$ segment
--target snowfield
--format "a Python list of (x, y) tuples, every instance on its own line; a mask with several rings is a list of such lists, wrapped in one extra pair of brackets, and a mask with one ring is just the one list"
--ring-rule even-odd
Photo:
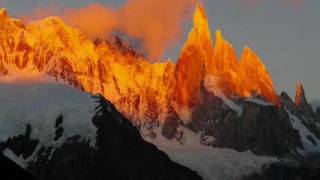
[(248, 102), (249, 102), (257, 104), (263, 106), (274, 106), (274, 104), (264, 101), (260, 99), (254, 98), (249, 98), (245, 100)]
[(260, 173), (263, 166), (278, 161), (278, 159), (270, 157), (257, 156), (250, 152), (238, 152), (234, 150), (228, 149), (213, 148), (208, 146), (202, 145), (200, 142), (199, 137), (200, 136), (185, 128), (180, 128), (184, 133), (185, 140), (184, 144), (182, 144), (176, 140), (169, 140), (163, 137), (159, 131), (156, 139), (152, 139), (148, 137), (144, 137), (147, 141), (154, 144), (161, 150), (168, 154), (171, 159), (191, 169), (196, 171), (206, 180), (236, 180), (241, 179), (241, 177), (250, 175), (254, 173)]
[[(32, 129), (31, 132), (31, 138), (40, 140), (38, 147), (45, 146), (59, 147), (68, 138), (79, 134), (84, 139), (89, 141), (92, 146), (95, 144), (96, 128), (91, 121), (95, 111), (95, 107), (98, 105), (93, 98), (89, 94), (81, 92), (65, 85), (57, 83), (41, 83), (39, 84), (0, 84), (0, 141), (6, 141), (9, 137), (13, 137), (25, 133), (26, 129), (26, 125), (30, 124)], [(63, 136), (56, 142), (54, 141), (56, 120), (61, 114), (63, 117), (62, 127), (64, 128)]]

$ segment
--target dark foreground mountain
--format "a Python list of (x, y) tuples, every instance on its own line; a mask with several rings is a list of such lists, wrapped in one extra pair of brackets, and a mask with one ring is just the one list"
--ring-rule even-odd
[(6, 157), (1, 154), (0, 155), (0, 165), (1, 171), (0, 175), (2, 178), (13, 179), (30, 180), (35, 180), (32, 176), (20, 167), (15, 163), (10, 160)]
[[(20, 115), (6, 116), (7, 120), (12, 122), (1, 126), (1, 135), (11, 131), (15, 135), (0, 143), (0, 150), (7, 156), (12, 158), (21, 166), (39, 180), (51, 180), (76, 179), (74, 180), (109, 179), (129, 180), (131, 179), (148, 180), (152, 179), (157, 180), (165, 179), (172, 180), (180, 179), (193, 180), (202, 179), (197, 173), (172, 161), (166, 154), (160, 151), (153, 145), (143, 140), (140, 135), (137, 129), (128, 122), (114, 107), (110, 102), (99, 96), (94, 98), (82, 96), (80, 92), (67, 88), (60, 88), (60, 96), (54, 95), (55, 99), (44, 100), (36, 99), (43, 102), (50, 103), (55, 103), (59, 101), (59, 97), (65, 96), (69, 108), (75, 108), (71, 105), (72, 94), (67, 95), (70, 91), (75, 93), (80, 100), (91, 99), (97, 101), (95, 110), (91, 105), (80, 104), (87, 113), (94, 113), (90, 122), (89, 118), (86, 125), (92, 124), (96, 129), (96, 136), (92, 137), (82, 136), (83, 132), (77, 135), (71, 131), (91, 131), (87, 129), (92, 127), (82, 128), (77, 122), (81, 124), (81, 119), (74, 119), (73, 124), (70, 124), (70, 116), (66, 111), (49, 122), (43, 117), (42, 122), (33, 120), (21, 110)], [(51, 107), (46, 114), (42, 114), (42, 110), (35, 106), (34, 112), (28, 113), (35, 117), (38, 114), (46, 115), (50, 116), (63, 109), (55, 111), (52, 105), (48, 104), (45, 108)], [(23, 127), (22, 123), (26, 124), (24, 132), (16, 134), (12, 131), (20, 131), (18, 127)], [(39, 87), (31, 87), (32, 91), (45, 92), (39, 91)], [(54, 93), (55, 88), (49, 86), (48, 91)], [(79, 113), (81, 116), (81, 109), (74, 109), (74, 113)], [(67, 108), (62, 104), (56, 104), (62, 108)], [(21, 97), (13, 97), (9, 100), (13, 100)], [(10, 108), (2, 111), (10, 112)], [(5, 109), (5, 103), (0, 106)], [(1, 117), (1, 123), (6, 121)], [(6, 129), (11, 127), (10, 126), (18, 129)], [(5, 139), (6, 134), (0, 138)], [(6, 90), (2, 86), (2, 92)], [(51, 140), (47, 139), (52, 136)], [(92, 109), (85, 109), (92, 107)]]

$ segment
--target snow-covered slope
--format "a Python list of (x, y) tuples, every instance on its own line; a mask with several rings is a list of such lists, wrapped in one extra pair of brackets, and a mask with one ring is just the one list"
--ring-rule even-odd
[[(26, 126), (30, 125), (32, 128), (31, 138), (39, 140), (39, 147), (45, 146), (60, 147), (68, 138), (79, 134), (83, 139), (89, 140), (91, 145), (95, 145), (96, 127), (90, 122), (95, 112), (95, 108), (97, 104), (93, 98), (89, 94), (81, 92), (62, 84), (56, 83), (41, 83), (39, 84), (0, 84), (0, 142), (5, 141), (9, 138), (23, 134), (26, 130)], [(55, 137), (55, 127), (56, 121), (59, 116), (63, 117), (62, 126), (64, 130), (62, 137), (56, 141), (52, 141)]]
[(200, 139), (199, 135), (185, 128), (180, 127), (180, 130), (183, 131), (185, 141), (182, 143), (175, 140), (169, 140), (160, 135), (153, 139), (146, 137), (145, 139), (150, 142), (154, 144), (161, 150), (168, 154), (171, 159), (192, 169), (197, 171), (205, 180), (236, 180), (250, 175), (254, 173), (261, 173), (263, 166), (267, 166), (270, 164), (278, 161), (278, 159), (272, 157), (260, 156), (255, 155), (249, 151), (243, 152), (238, 152), (234, 150), (229, 149), (215, 148), (200, 144), (199, 138)]

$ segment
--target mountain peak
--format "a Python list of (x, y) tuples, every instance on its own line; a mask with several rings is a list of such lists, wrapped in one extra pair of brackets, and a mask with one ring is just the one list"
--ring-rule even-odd
[(223, 44), (225, 40), (224, 39), (222, 33), (220, 29), (218, 29), (215, 34), (215, 48), (219, 49), (222, 48), (222, 44)]
[(296, 91), (295, 102), (296, 106), (299, 106), (306, 101), (305, 93), (304, 90), (303, 86), (301, 82), (298, 82), (297, 86), (296, 87)]
[[(215, 37), (214, 52), (215, 56), (219, 56), (219, 55), (224, 54), (225, 51), (228, 51), (229, 47), (232, 47), (231, 44), (224, 39), (222, 32), (219, 28), (218, 31), (217, 29), (215, 33)], [(221, 57), (217, 57), (219, 58)]]
[(261, 64), (259, 60), (258, 62), (257, 55), (251, 50), (252, 49), (247, 46), (245, 46), (241, 54), (240, 61), (240, 65), (244, 66), (248, 66), (253, 65), (253, 66), (257, 65), (262, 66), (259, 64)]
[(43, 23), (53, 24), (60, 25), (64, 25), (66, 24), (62, 21), (63, 20), (56, 16), (51, 16), (49, 17), (48, 17), (42, 20)]
[(200, 92), (201, 82), (203, 81), (205, 72), (205, 68), (207, 64), (212, 58), (212, 48), (211, 35), (206, 14), (203, 7), (200, 3), (196, 8), (194, 15), (193, 22), (193, 27), (185, 44), (176, 66), (175, 74), (177, 85), (176, 83), (176, 88), (175, 95), (177, 103), (187, 109), (189, 109), (197, 105), (201, 102), (201, 97)]
[(247, 45), (246, 44), (242, 52), (242, 55), (247, 54), (255, 54), (251, 48)]
[(241, 56), (240, 63), (243, 64), (253, 65), (257, 65), (263, 69), (265, 69), (265, 66), (264, 65), (258, 56), (250, 47), (246, 45), (243, 50)]
[(218, 60), (215, 62), (217, 67), (215, 68), (226, 70), (225, 68), (228, 68), (233, 70), (236, 69), (236, 68), (238, 64), (236, 53), (231, 43), (224, 39), (223, 35), (220, 29), (218, 29), (215, 34), (214, 54), (214, 59)]
[(0, 8), (0, 17), (7, 17), (8, 15), (7, 10), (4, 8)]
[(280, 106), (280, 101), (275, 92), (273, 82), (271, 77), (265, 66), (259, 57), (250, 47), (246, 46), (245, 47), (242, 53), (240, 61), (240, 69), (246, 74), (247, 78), (251, 82), (246, 86), (251, 87), (248, 89), (250, 94), (251, 93), (253, 92), (263, 96), (265, 98), (276, 105)]
[(211, 44), (211, 35), (208, 22), (207, 16), (203, 7), (200, 3), (196, 8), (194, 15), (193, 22), (193, 28), (189, 35), (189, 40), (188, 42), (193, 44), (194, 43), (199, 43), (203, 44), (204, 43), (212, 45)]
[(71, 29), (71, 27), (64, 23), (63, 20), (58, 17), (54, 16), (50, 16), (52, 17), (48, 17), (42, 20), (37, 21), (33, 22), (28, 26), (30, 28), (28, 29), (35, 27), (37, 29), (41, 28), (42, 30), (43, 31), (49, 29), (54, 29), (54, 31), (62, 31), (68, 29), (70, 27)]
[(199, 27), (203, 27), (208, 26), (207, 16), (205, 12), (204, 7), (200, 4), (198, 5), (197, 5), (194, 15), (194, 26)]

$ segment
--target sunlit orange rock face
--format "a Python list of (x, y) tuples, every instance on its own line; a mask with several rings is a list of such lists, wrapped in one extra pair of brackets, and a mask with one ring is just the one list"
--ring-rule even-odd
[(166, 112), (168, 92), (169, 85), (172, 81), (175, 65), (170, 61), (163, 63), (154, 63), (152, 64), (145, 60), (143, 56), (123, 41), (116, 37), (107, 41), (91, 41), (87, 36), (79, 30), (68, 26), (57, 17), (50, 17), (30, 24), (25, 26), (17, 20), (8, 17), (5, 10), (1, 10), (0, 19), (0, 73), (1, 77), (0, 81), (13, 81), (12, 77), (24, 78), (27, 76), (34, 78), (41, 76), (49, 76), (83, 90), (94, 94), (99, 93), (103, 95), (110, 100), (117, 106), (119, 110), (133, 120), (149, 121), (162, 120)]
[(190, 109), (201, 102), (202, 96), (201, 98), (199, 87), (206, 76), (210, 75), (216, 77), (216, 88), (223, 92), (226, 95), (231, 96), (249, 97), (253, 95), (258, 95), (279, 106), (279, 99), (275, 92), (272, 80), (261, 60), (249, 47), (245, 47), (239, 61), (237, 58), (236, 52), (230, 43), (224, 39), (220, 30), (216, 31), (214, 44), (212, 43), (207, 18), (202, 6), (201, 5), (197, 7), (194, 17), (194, 25), (193, 30), (189, 33), (189, 38), (184, 47), (181, 55), (178, 61), (175, 75), (177, 80), (176, 97), (181, 104), (188, 105)]
[(175, 102), (180, 106), (185, 106), (185, 108), (189, 108), (197, 105), (201, 102), (200, 91), (200, 87), (203, 82), (205, 74), (205, 70), (206, 64), (213, 54), (211, 44), (211, 37), (207, 20), (206, 16), (202, 7), (200, 5), (196, 10), (194, 17), (194, 26), (192, 30), (189, 35), (188, 41), (186, 42), (182, 51), (181, 55), (178, 60), (177, 65), (175, 72), (175, 78), (176, 82), (175, 95), (174, 94)]
[(300, 81), (297, 85), (296, 90), (295, 102), (296, 106), (300, 106), (301, 104), (303, 99), (302, 99), (304, 95), (304, 90), (302, 85)]
[(78, 30), (67, 25), (57, 17), (50, 17), (24, 26), (20, 21), (9, 17), (4, 9), (0, 10), (0, 76), (1, 81), (9, 80), (12, 75), (26, 77), (49, 76), (73, 86), (94, 94), (100, 93), (114, 103), (121, 112), (138, 124), (145, 121), (162, 122), (172, 107), (182, 116), (187, 112), (192, 113), (192, 109), (201, 103), (203, 98), (200, 91), (206, 76), (213, 76), (216, 80), (216, 88), (229, 97), (249, 97), (253, 95), (258, 95), (269, 101), (278, 105), (278, 98), (275, 92), (271, 78), (258, 56), (249, 48), (245, 48), (239, 60), (232, 45), (223, 38), (221, 32), (217, 31), (214, 43), (212, 43), (210, 30), (204, 9), (200, 4), (196, 9), (194, 17), (194, 26), (175, 66), (170, 60), (162, 63), (149, 63), (142, 54), (133, 49), (128, 43), (117, 37), (111, 38), (107, 41), (97, 40), (93, 42), (87, 35)]
[(240, 96), (249, 96), (253, 93), (257, 95), (259, 95), (263, 97), (267, 100), (277, 105), (280, 105), (280, 102), (274, 90), (274, 88), (272, 80), (270, 76), (265, 67), (260, 59), (250, 48), (246, 47), (243, 52), (240, 62), (240, 68), (242, 80), (243, 85), (239, 84), (238, 83), (239, 90), (238, 92)]

